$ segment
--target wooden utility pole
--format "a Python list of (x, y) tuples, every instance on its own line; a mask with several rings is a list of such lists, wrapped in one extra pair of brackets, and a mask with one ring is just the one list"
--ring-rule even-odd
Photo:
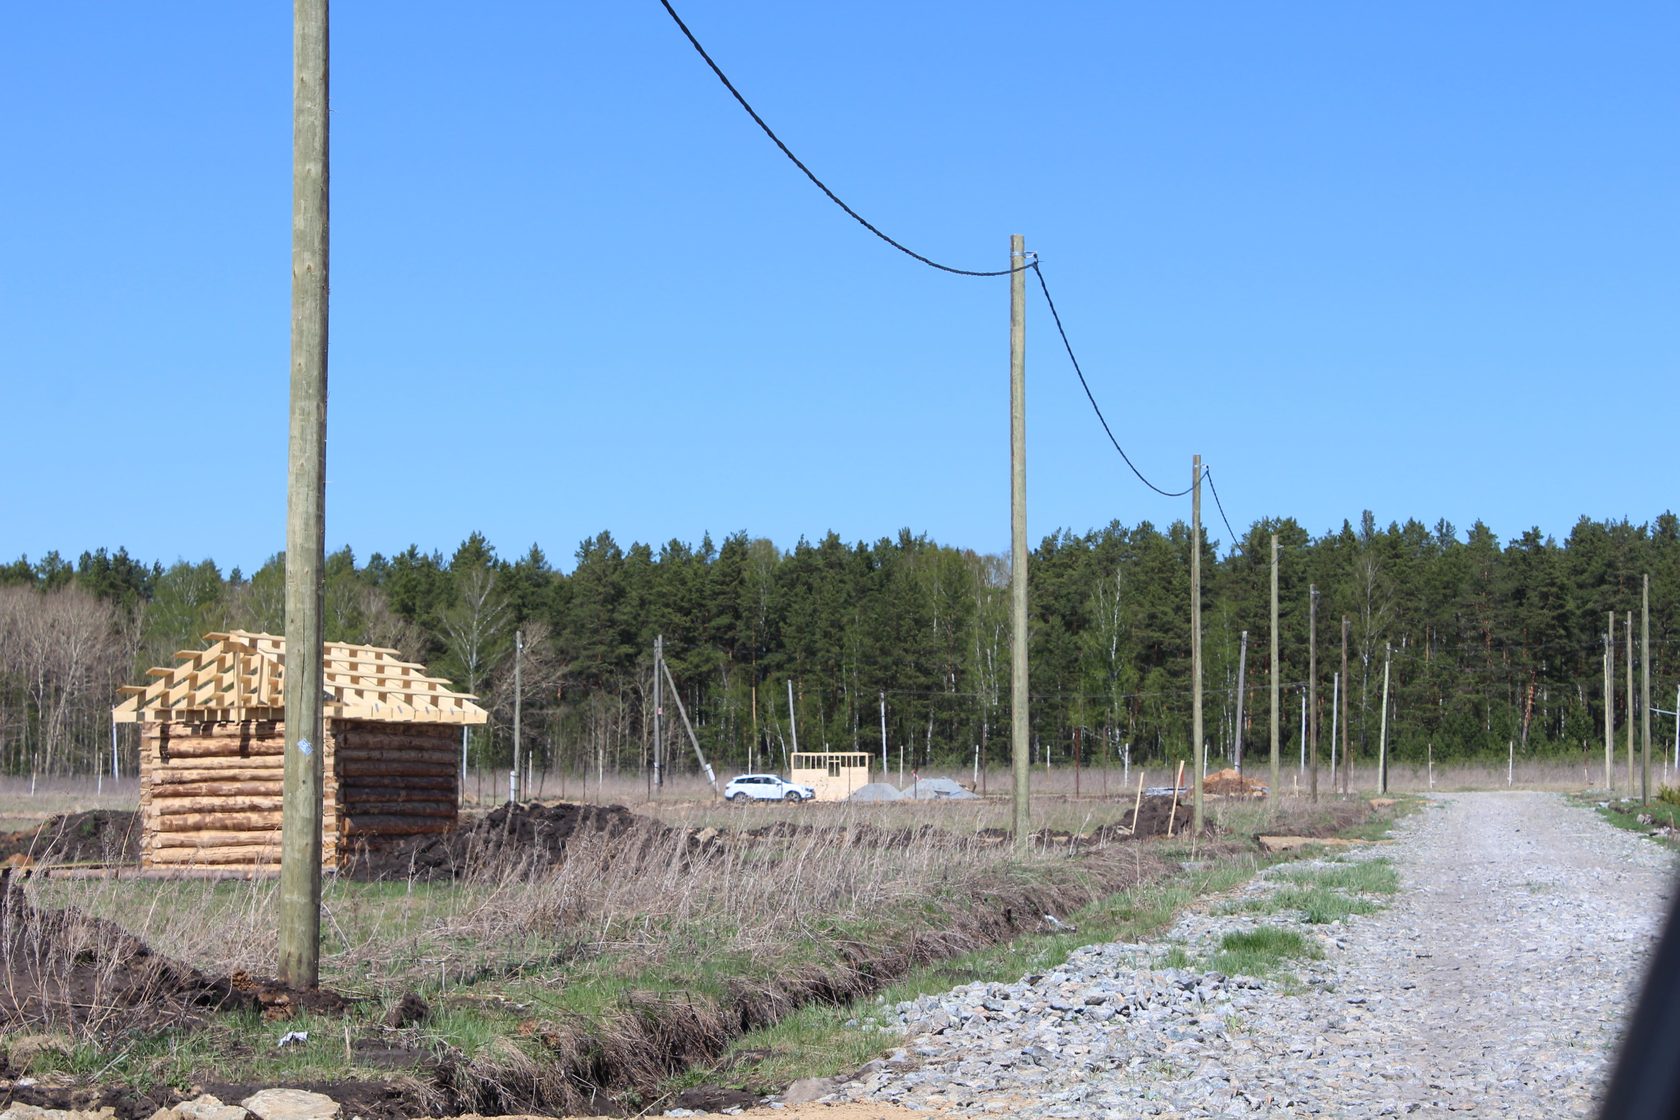
[(1016, 848), (1025, 848), (1030, 837), (1028, 678), (1028, 611), (1025, 442), (1025, 272), (1026, 254), (1022, 235), (1011, 235), (1010, 346), (1011, 547), (1011, 738), (1013, 789), (1013, 835)]
[(1242, 768), (1243, 734), (1243, 715), (1246, 669), (1246, 653), (1248, 641), (1248, 631), (1242, 630), (1240, 636), (1239, 667), (1237, 685), (1236, 712), (1236, 724), (1234, 736), (1234, 767), (1240, 775)]
[(290, 398), (285, 613), (286, 660), (284, 693), (286, 741), (283, 778), (280, 927), (278, 933), (279, 978), (295, 990), (314, 989), (318, 984), (322, 845), (324, 477), (328, 341), (328, 0), (294, 0), (294, 110)]
[[(1346, 796), (1350, 791), (1353, 759), (1350, 753), (1350, 744), (1348, 730), (1348, 687), (1342, 687), (1340, 691), (1339, 714), (1342, 778), (1342, 793)], [(1348, 673), (1348, 647), (1350, 624), (1349, 617), (1344, 614), (1341, 625), (1341, 656), (1340, 681), (1342, 685), (1347, 685), (1351, 682)]]
[(1627, 611), (1624, 629), (1625, 633), (1626, 689), (1626, 730), (1628, 795), (1630, 799), (1634, 794), (1635, 775), (1634, 770), (1634, 726), (1635, 722), (1634, 703), (1632, 612)]
[(1614, 622), (1615, 614), (1613, 610), (1608, 612), (1608, 623), (1605, 637), (1604, 668), (1604, 733), (1605, 755), (1605, 790), (1613, 790), (1613, 774), (1614, 754), (1613, 731), (1614, 699), (1613, 689), (1614, 669)]
[(1642, 760), (1640, 790), (1642, 803), (1648, 804), (1650, 791), (1651, 715), (1649, 630), (1649, 576), (1645, 573), (1642, 583), (1641, 669), (1642, 745)]
[(656, 636), (654, 651), (653, 682), (653, 731), (650, 755), (653, 775), (652, 785), (656, 791), (662, 789), (663, 783), (662, 758), (662, 724), (663, 686), (661, 670), (662, 652), (662, 634)]
[(1386, 732), (1387, 728), (1390, 673), (1391, 647), (1385, 644), (1384, 676), (1379, 748), (1379, 794), (1386, 795), (1388, 791), (1388, 765)]
[(1276, 532), (1270, 535), (1271, 569), (1270, 578), (1270, 753), (1269, 796), (1275, 800), (1280, 794), (1279, 641), (1278, 624), (1279, 615), (1278, 594), (1278, 576), (1279, 550)]
[(1309, 584), (1309, 591), (1309, 736), (1310, 740), (1309, 795), (1311, 801), (1316, 802), (1318, 798), (1318, 711), (1316, 695), (1317, 680), (1316, 659), (1316, 610), (1318, 595), (1315, 585)]
[(516, 629), (514, 688), (513, 755), (509, 784), (509, 805), (519, 802), (521, 765), (522, 660), (522, 631)]
[(1193, 835), (1200, 836), (1203, 828), (1203, 783), (1205, 767), (1205, 751), (1203, 717), (1202, 672), (1201, 580), (1200, 575), (1200, 486), (1202, 475), (1201, 456), (1197, 453), (1193, 458), (1191, 549), (1191, 616), (1193, 759)]

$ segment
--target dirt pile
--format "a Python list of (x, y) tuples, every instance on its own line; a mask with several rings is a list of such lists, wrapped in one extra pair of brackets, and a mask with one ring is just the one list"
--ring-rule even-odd
[(1204, 793), (1209, 795), (1236, 798), (1256, 798), (1265, 797), (1267, 793), (1265, 784), (1255, 779), (1246, 777), (1233, 768), (1226, 768), (1207, 775), (1204, 779), (1203, 785)]
[(0, 861), (15, 866), (56, 863), (133, 863), (139, 861), (141, 832), (137, 813), (132, 811), (94, 810), (56, 816), (35, 828), (0, 834)]
[[(1169, 835), (1176, 836), (1188, 835), (1191, 827), (1192, 809), (1189, 797), (1182, 795), (1178, 798), (1175, 812), (1173, 798), (1169, 796), (1145, 796), (1135, 814), (1128, 812), (1123, 823), (1136, 837)], [(1216, 831), (1211, 821), (1204, 815), (1204, 835), (1212, 836)]]
[(34, 905), (9, 870), (0, 870), (0, 1029), (0, 1036), (25, 1028), (57, 1029), (82, 1037), (109, 1028), (147, 1028), (195, 1020), (214, 1010), (255, 1008), (255, 1000), (224, 979), (210, 977), (190, 967), (154, 954), (144, 943), (114, 923), (73, 908), (47, 910)]

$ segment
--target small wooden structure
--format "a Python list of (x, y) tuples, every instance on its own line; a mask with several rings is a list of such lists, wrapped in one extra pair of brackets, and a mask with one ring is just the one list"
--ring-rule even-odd
[(849, 799), (852, 793), (870, 781), (870, 755), (866, 752), (826, 752), (794, 752), (790, 760), (790, 777), (793, 782), (810, 785), (815, 791), (815, 801), (841, 801)]
[[(175, 666), (149, 669), (152, 684), (122, 688), (128, 698), (113, 709), (113, 721), (142, 726), (141, 779), (142, 867), (249, 866), (279, 862), (283, 784), (285, 639), (270, 634), (235, 632), (207, 634), (208, 649), (178, 652)], [(458, 820), (460, 728), (487, 722), (487, 713), (472, 700), (390, 649), (337, 643), (324, 644), (323, 866), (333, 870), (348, 860), (359, 846), (376, 846), (390, 839), (451, 830)]]

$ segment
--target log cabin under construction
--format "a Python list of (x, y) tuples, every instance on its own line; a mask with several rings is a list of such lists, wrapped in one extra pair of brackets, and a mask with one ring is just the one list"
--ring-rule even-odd
[[(283, 787), (285, 642), (275, 635), (234, 631), (207, 634), (208, 648), (178, 652), (176, 665), (150, 669), (151, 684), (122, 688), (127, 698), (113, 709), (114, 722), (140, 724), (142, 867), (255, 867), (279, 862)], [(486, 723), (488, 714), (474, 700), (390, 649), (328, 642), (323, 646), (323, 868), (342, 869), (358, 851), (416, 835), (450, 831), (458, 821), (461, 728)]]

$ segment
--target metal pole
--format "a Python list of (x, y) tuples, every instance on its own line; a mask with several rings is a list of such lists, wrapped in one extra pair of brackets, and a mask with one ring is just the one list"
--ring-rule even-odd
[(1299, 791), (1299, 776), (1305, 774), (1307, 762), (1308, 712), (1308, 698), (1307, 691), (1304, 687), (1301, 694), (1300, 749), (1300, 756), (1297, 781), (1297, 795)]
[(1192, 793), (1193, 836), (1201, 836), (1204, 811), (1203, 796), (1204, 774), (1206, 765), (1203, 721), (1200, 550), (1200, 485), (1202, 474), (1201, 456), (1197, 453), (1193, 458), (1191, 546), (1191, 594), (1192, 712), (1194, 769)]
[(1270, 536), (1271, 563), (1270, 586), (1270, 778), (1269, 794), (1274, 798), (1279, 797), (1280, 767), (1280, 710), (1279, 697), (1278, 568), (1279, 555), (1277, 534), (1273, 532)]
[(516, 630), (515, 670), (514, 693), (513, 752), (512, 766), (510, 772), (508, 803), (513, 804), (519, 800), (521, 744), (522, 656), (522, 630)]
[(889, 781), (887, 728), (885, 714), (884, 690), (879, 692), (881, 741), (882, 781)]
[(1246, 669), (1246, 653), (1248, 641), (1248, 631), (1242, 630), (1240, 636), (1239, 668), (1237, 686), (1236, 711), (1236, 724), (1234, 736), (1234, 767), (1240, 775), (1242, 768), (1243, 732), (1243, 715)]
[(1641, 669), (1642, 721), (1642, 736), (1641, 800), (1648, 805), (1650, 793), (1651, 716), (1650, 682), (1649, 611), (1649, 576), (1645, 573), (1642, 583)]
[[(794, 691), (792, 682), (790, 677), (786, 682), (787, 686), (788, 701), (790, 720), (790, 729), (792, 744), (792, 753), (797, 754), (799, 751), (797, 739), (796, 714), (794, 708)], [(789, 758), (790, 769), (793, 764)]]
[(328, 343), (328, 109), (329, 99), (328, 0), (294, 0), (294, 105), (290, 409), (285, 574), (285, 735), (278, 969), (281, 979), (295, 990), (314, 989), (318, 985), (322, 844), (323, 712), (322, 623), (324, 588), (324, 477)]
[[(1330, 767), (1330, 784), (1332, 793), (1336, 791), (1338, 758), (1337, 753), (1337, 740), (1340, 692), (1339, 688), (1340, 678), (1339, 673), (1333, 673), (1332, 726), (1332, 733), (1330, 739), (1331, 756)], [(1345, 767), (1345, 758), (1341, 762)]]
[(1309, 584), (1309, 704), (1310, 750), (1309, 787), (1310, 800), (1316, 802), (1318, 798), (1318, 723), (1316, 659), (1316, 611), (1318, 596), (1315, 585)]
[(1028, 566), (1026, 510), (1025, 425), (1025, 275), (1026, 253), (1022, 235), (1010, 236), (1010, 407), (1011, 491), (1011, 754), (1013, 786), (1012, 829), (1015, 847), (1025, 849), (1030, 837), (1030, 798), (1028, 682)]

